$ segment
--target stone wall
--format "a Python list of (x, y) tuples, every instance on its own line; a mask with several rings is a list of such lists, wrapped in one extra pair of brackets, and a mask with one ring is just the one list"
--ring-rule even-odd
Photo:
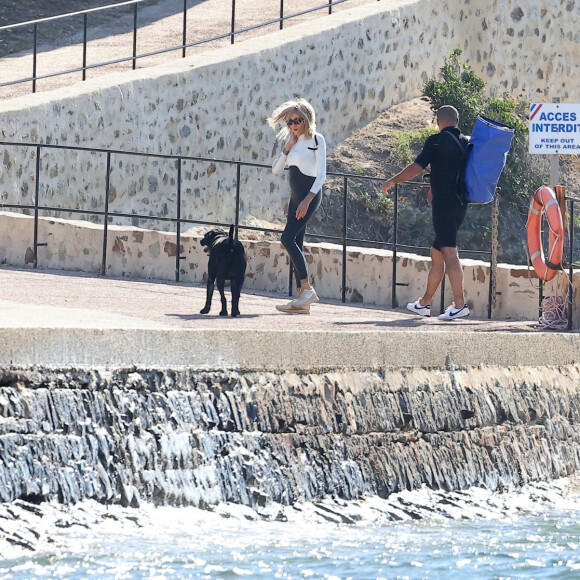
[[(175, 281), (178, 266), (181, 282), (205, 283), (207, 274), (207, 256), (201, 248), (199, 235), (181, 235), (179, 254), (185, 258), (176, 266), (177, 237), (173, 233), (109, 225), (106, 248), (107, 262), (105, 275)], [(422, 294), (429, 267), (429, 258), (400, 252), (397, 256), (397, 273), (396, 304), (392, 304), (393, 263), (391, 251), (365, 248), (349, 247), (346, 253), (346, 302), (392, 306), (403, 305)], [(38, 241), (46, 245), (38, 248), (38, 268), (79, 271), (100, 274), (102, 269), (103, 227), (79, 221), (39, 218)], [(496, 286), (497, 294), (492, 310), (493, 319), (534, 320), (538, 315), (538, 281), (528, 267), (499, 264)], [(249, 290), (283, 292), (288, 291), (289, 261), (287, 253), (277, 241), (254, 241), (246, 239), (242, 230), (239, 236), (244, 245), (248, 261), (244, 289)], [(0, 211), (0, 263), (24, 267), (33, 267), (34, 218)], [(327, 299), (341, 300), (343, 252), (340, 246), (324, 243), (304, 245), (311, 278), (320, 296)], [(485, 319), (488, 315), (490, 264), (476, 260), (463, 259), (465, 293), (473, 316)], [(562, 275), (546, 285), (544, 295), (564, 295), (567, 287), (566, 275)], [(441, 296), (438, 291), (433, 302), (433, 314), (437, 314)], [(574, 312), (574, 328), (580, 327), (580, 312)], [(580, 278), (574, 276), (575, 294), (579, 292)], [(446, 278), (445, 297), (453, 296)]]
[[(349, 247), (346, 253), (346, 302), (394, 306), (403, 305), (419, 296), (423, 291), (429, 266), (429, 258), (400, 252), (397, 257), (397, 277), (396, 304), (392, 304), (393, 265), (391, 251), (365, 248)], [(176, 234), (130, 227), (109, 226), (106, 246), (107, 260), (106, 275), (165, 280), (176, 280)], [(46, 245), (38, 248), (38, 268), (55, 269), (100, 273), (102, 267), (103, 227), (80, 221), (40, 218), (38, 240)], [(492, 319), (532, 320), (538, 317), (538, 280), (528, 267), (499, 264), (496, 285), (497, 295), (492, 310)], [(287, 253), (278, 242), (247, 240), (241, 231), (240, 238), (244, 245), (248, 261), (244, 289), (249, 290), (284, 292), (288, 290), (289, 262)], [(343, 249), (335, 244), (313, 243), (304, 246), (312, 280), (322, 298), (341, 300)], [(33, 265), (33, 217), (0, 212), (0, 263), (25, 267)], [(490, 269), (488, 264), (477, 260), (463, 259), (465, 294), (474, 317), (487, 318)], [(200, 244), (200, 235), (182, 235), (180, 248), (179, 279), (183, 282), (205, 283), (207, 274), (207, 257)], [(546, 285), (544, 295), (564, 295), (568, 278), (563, 274)], [(580, 327), (580, 312), (574, 312), (574, 329)], [(438, 313), (439, 291), (434, 298), (433, 314)], [(580, 278), (574, 277), (575, 296), (579, 292)], [(446, 279), (445, 296), (453, 295)]]
[[(319, 114), (319, 126), (331, 146), (393, 104), (418, 95), (423, 83), (442, 66), (444, 57), (455, 48), (462, 48), (477, 72), (489, 81), (490, 88), (545, 100), (557, 96), (572, 103), (580, 98), (578, 31), (579, 2), (575, 0), (493, 0), (481, 8), (472, 0), (383, 0), (245, 42), (157, 67), (108, 76), (63, 89), (6, 101), (0, 104), (0, 138), (5, 141), (30, 142), (202, 157), (209, 160), (184, 162), (182, 180), (182, 216), (186, 219), (229, 222), (233, 220), (236, 179), (236, 166), (217, 164), (211, 158), (270, 164), (277, 149), (274, 133), (264, 122), (276, 105), (296, 93), (309, 97)], [(176, 214), (177, 172), (173, 161), (155, 158), (133, 157), (117, 153), (111, 156), (111, 209), (130, 214), (171, 216)], [(104, 208), (106, 154), (76, 151), (42, 150), (39, 190), (41, 205), (91, 210)], [(243, 168), (241, 218), (253, 216), (270, 222), (282, 217), (288, 188), (283, 180), (275, 180), (267, 169)], [(0, 202), (30, 204), (35, 190), (36, 150), (1, 146)], [(125, 219), (116, 223), (166, 229), (165, 222)], [(62, 211), (61, 217), (77, 217)]]
[(0, 501), (56, 501), (70, 505), (88, 497), (101, 502), (137, 506), (144, 500), (156, 504), (209, 506), (222, 502), (236, 502), (258, 510), (273, 502), (287, 505), (329, 497), (356, 500), (369, 496), (387, 497), (397, 491), (427, 487), (448, 492), (478, 485), (494, 491), (565, 476), (580, 468), (580, 368), (573, 366), (556, 368), (485, 368), (461, 370), (387, 369), (380, 373), (328, 372), (317, 374), (226, 372), (183, 370), (110, 369), (106, 371), (69, 369), (0, 370)]

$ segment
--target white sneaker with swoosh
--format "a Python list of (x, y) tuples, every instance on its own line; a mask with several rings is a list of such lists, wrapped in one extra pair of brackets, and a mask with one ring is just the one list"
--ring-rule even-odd
[(438, 320), (448, 321), (460, 318), (469, 316), (470, 312), (466, 303), (464, 306), (458, 309), (453, 304), (448, 307), (444, 313), (438, 316)]
[(420, 302), (420, 298), (414, 302), (407, 304), (407, 309), (412, 312), (421, 316), (430, 316), (430, 304), (423, 306)]

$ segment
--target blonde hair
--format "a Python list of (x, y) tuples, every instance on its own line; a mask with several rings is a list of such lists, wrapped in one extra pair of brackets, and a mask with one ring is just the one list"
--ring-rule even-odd
[(311, 104), (303, 98), (297, 98), (285, 102), (278, 106), (267, 120), (268, 123), (274, 130), (279, 123), (283, 125), (277, 135), (277, 139), (285, 141), (290, 134), (290, 129), (287, 127), (286, 123), (291, 114), (296, 114), (304, 118), (305, 128), (305, 136), (309, 139), (314, 137), (316, 130), (315, 112)]

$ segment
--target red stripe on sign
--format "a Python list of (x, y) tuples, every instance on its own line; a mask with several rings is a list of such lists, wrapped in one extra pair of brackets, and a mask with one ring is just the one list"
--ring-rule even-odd
[(537, 106), (537, 107), (533, 112), (530, 118), (530, 121), (533, 120), (533, 119), (539, 110), (541, 109), (542, 105), (543, 104), (541, 104)]

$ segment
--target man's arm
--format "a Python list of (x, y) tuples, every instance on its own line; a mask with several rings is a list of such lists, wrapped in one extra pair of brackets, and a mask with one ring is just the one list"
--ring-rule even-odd
[(424, 169), (422, 166), (415, 162), (413, 162), (406, 167), (400, 172), (392, 177), (381, 185), (381, 191), (385, 194), (393, 187), (397, 184), (402, 182), (411, 180), (423, 171)]

